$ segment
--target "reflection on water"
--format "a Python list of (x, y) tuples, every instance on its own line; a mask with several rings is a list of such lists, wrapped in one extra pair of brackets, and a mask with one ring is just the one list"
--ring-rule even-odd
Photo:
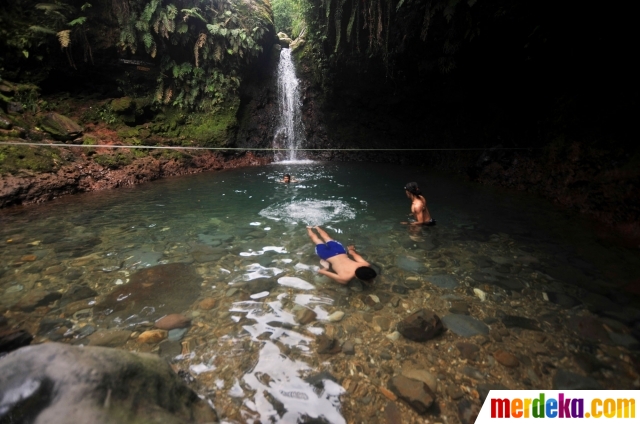
[[(0, 279), (0, 308), (11, 324), (30, 331), (39, 343), (50, 340), (76, 344), (100, 344), (158, 353), (195, 377), (198, 391), (212, 399), (223, 422), (378, 422), (388, 401), (380, 387), (407, 367), (417, 368), (439, 380), (437, 420), (456, 422), (460, 395), (479, 403), (473, 392), (481, 384), (501, 383), (510, 388), (550, 388), (558, 368), (587, 375), (612, 388), (629, 388), (640, 383), (634, 364), (640, 329), (640, 311), (631, 291), (639, 271), (637, 253), (612, 246), (603, 246), (584, 226), (537, 199), (495, 191), (419, 170), (382, 165), (308, 163), (271, 166), (170, 179), (134, 188), (64, 198), (47, 205), (1, 210)], [(363, 256), (381, 270), (375, 288), (368, 289), (355, 282), (343, 287), (318, 274), (319, 262), (304, 226), (321, 225), (343, 243), (355, 243)], [(468, 328), (452, 328), (436, 342), (414, 343), (395, 333), (395, 324), (419, 308), (433, 309), (438, 315), (461, 314), (470, 318), (447, 321), (492, 327), (490, 337), (479, 335), (466, 339), (478, 348), (476, 356), (461, 359), (457, 345)], [(413, 179), (420, 182), (438, 226), (410, 231), (399, 223), (406, 220), (410, 206), (402, 188)], [(189, 329), (173, 328), (156, 341), (141, 341), (158, 317), (177, 312), (192, 320)], [(520, 365), (513, 369), (502, 366), (496, 349), (519, 354)], [(299, 183), (278, 183), (285, 171), (294, 175)], [(401, 405), (406, 422), (417, 419), (414, 411)], [(338, 343), (321, 347), (321, 337)], [(508, 316), (528, 317), (536, 323), (515, 319)], [(593, 365), (588, 371), (581, 365), (586, 361)], [(607, 381), (614, 371), (620, 378)]]

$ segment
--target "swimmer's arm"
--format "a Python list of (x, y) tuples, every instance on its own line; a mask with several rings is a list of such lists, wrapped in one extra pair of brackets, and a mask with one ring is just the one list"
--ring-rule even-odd
[(363, 263), (367, 265), (368, 266), (369, 264), (356, 252), (355, 247), (356, 246), (351, 245), (347, 247), (348, 253), (352, 256), (355, 261), (359, 263)]
[(320, 269), (319, 268), (318, 273), (326, 276), (341, 284), (346, 284), (350, 281), (344, 279), (340, 277), (336, 273), (328, 271), (324, 269)]

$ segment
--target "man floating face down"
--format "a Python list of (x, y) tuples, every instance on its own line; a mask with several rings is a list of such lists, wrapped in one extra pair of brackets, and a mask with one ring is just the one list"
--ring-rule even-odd
[[(355, 276), (366, 285), (371, 285), (377, 274), (370, 266), (356, 251), (355, 246), (349, 245), (346, 250), (342, 244), (332, 239), (324, 230), (317, 226), (312, 228), (308, 226), (307, 231), (309, 236), (316, 247), (316, 252), (321, 259), (328, 262), (331, 266), (333, 272), (326, 269), (319, 269), (319, 273), (328, 277), (341, 284), (346, 285)], [(318, 234), (313, 233), (314, 228)]]

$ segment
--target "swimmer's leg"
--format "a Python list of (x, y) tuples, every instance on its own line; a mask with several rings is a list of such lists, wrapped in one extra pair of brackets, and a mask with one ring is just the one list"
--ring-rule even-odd
[(318, 226), (315, 227), (318, 232), (318, 233), (325, 243), (333, 240), (325, 231)]
[(308, 225), (307, 230), (308, 236), (309, 236), (315, 246), (320, 244), (324, 244), (324, 242), (312, 231), (312, 227), (309, 227)]

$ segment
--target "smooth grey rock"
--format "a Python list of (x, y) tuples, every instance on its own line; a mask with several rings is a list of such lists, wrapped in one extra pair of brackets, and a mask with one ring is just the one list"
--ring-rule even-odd
[(354, 355), (355, 353), (355, 346), (353, 342), (351, 341), (346, 341), (342, 346), (342, 352), (346, 355)]
[(559, 369), (553, 379), (553, 390), (601, 390), (602, 386), (593, 378), (583, 376), (563, 369)]
[(434, 275), (426, 277), (427, 281), (441, 288), (448, 289), (453, 289), (457, 287), (459, 283), (457, 279), (450, 275)]
[(454, 333), (463, 337), (471, 337), (480, 334), (489, 335), (489, 327), (480, 321), (472, 317), (465, 315), (451, 314), (444, 317), (442, 320), (445, 326)]
[(0, 402), (0, 420), (11, 422), (63, 424), (67, 423), (130, 424), (143, 422), (152, 423), (194, 423), (217, 422), (217, 415), (207, 402), (186, 386), (165, 361), (154, 355), (141, 353), (136, 354), (117, 349), (98, 347), (78, 347), (55, 343), (48, 343), (23, 348), (8, 355), (0, 360), (0, 393), (8, 394), (13, 393), (21, 396), (3, 396)]
[(168, 336), (167, 338), (169, 341), (176, 342), (180, 341), (187, 332), (190, 329), (186, 328), (178, 328), (168, 331)]
[(541, 331), (539, 325), (537, 321), (529, 318), (519, 316), (509, 315), (505, 315), (502, 319), (503, 324), (508, 328), (512, 328), (514, 327), (536, 331)]
[(406, 271), (417, 273), (421, 273), (426, 271), (426, 268), (424, 264), (416, 258), (409, 256), (398, 256), (396, 259), (396, 265), (397, 267)]

